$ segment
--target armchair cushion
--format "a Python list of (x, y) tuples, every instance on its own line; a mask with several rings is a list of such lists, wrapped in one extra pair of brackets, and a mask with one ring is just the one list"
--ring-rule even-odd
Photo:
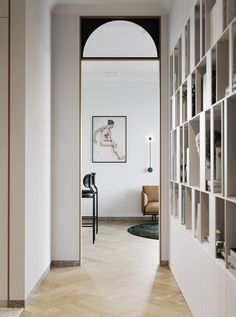
[(153, 214), (151, 213), (155, 214), (158, 214), (159, 212), (159, 202), (149, 202), (146, 207), (145, 209), (145, 213), (148, 213)]

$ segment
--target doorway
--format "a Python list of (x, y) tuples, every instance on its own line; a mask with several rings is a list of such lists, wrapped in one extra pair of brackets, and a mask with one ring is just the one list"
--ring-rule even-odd
[[(92, 172), (96, 172), (96, 183), (99, 190), (99, 221), (102, 225), (117, 221), (128, 220), (127, 224), (133, 224), (132, 221), (146, 222), (147, 216), (141, 221), (142, 216), (140, 202), (141, 191), (143, 185), (160, 185), (160, 89), (159, 59), (156, 47), (147, 32), (132, 22), (116, 20), (99, 27), (90, 37), (84, 48), (81, 60), (81, 105), (82, 139), (81, 157), (82, 161), (81, 176)], [(94, 147), (94, 133), (99, 126), (107, 125), (109, 121), (113, 121), (112, 134), (115, 141), (118, 145), (115, 152), (113, 147), (103, 147), (96, 158)], [(82, 206), (81, 225), (83, 217), (91, 217), (92, 201), (83, 199)], [(135, 37), (132, 47), (124, 46), (124, 40), (129, 42)], [(84, 246), (89, 236), (89, 229), (82, 229), (88, 233), (85, 237)], [(140, 46), (140, 35), (146, 44)], [(148, 168), (151, 163), (153, 171), (148, 173)], [(150, 136), (152, 140), (152, 150), (150, 154)], [(101, 237), (100, 233), (96, 236), (98, 242)], [(117, 38), (113, 46), (112, 38)], [(123, 31), (123, 36), (118, 33)], [(158, 249), (158, 242), (155, 247)]]

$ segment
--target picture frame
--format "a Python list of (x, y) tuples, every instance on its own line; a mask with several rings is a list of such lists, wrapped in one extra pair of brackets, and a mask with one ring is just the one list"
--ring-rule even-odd
[(127, 116), (112, 116), (92, 116), (92, 163), (127, 163)]

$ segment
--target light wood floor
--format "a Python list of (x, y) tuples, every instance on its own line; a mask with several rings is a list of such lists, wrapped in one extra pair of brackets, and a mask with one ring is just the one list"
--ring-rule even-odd
[(137, 317), (188, 317), (192, 316), (170, 271), (166, 268), (157, 269), (158, 251), (158, 241), (133, 236), (126, 232), (130, 223), (112, 222), (105, 222), (100, 225), (100, 230), (95, 245), (91, 245), (91, 237), (90, 228), (83, 228), (83, 266), (78, 268), (55, 269), (50, 272), (20, 317), (48, 317), (52, 316), (59, 317)]

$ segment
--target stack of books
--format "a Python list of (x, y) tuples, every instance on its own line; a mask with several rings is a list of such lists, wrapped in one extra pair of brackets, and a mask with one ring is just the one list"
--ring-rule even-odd
[[(214, 180), (213, 185), (214, 187), (213, 188), (215, 193), (217, 193), (221, 192), (221, 181)], [(212, 184), (211, 180), (207, 180), (206, 183), (206, 189), (207, 191), (211, 191), (212, 185)]]
[(236, 248), (231, 248), (230, 251), (230, 255), (228, 257), (229, 266), (229, 270), (236, 276)]
[[(236, 74), (234, 74), (232, 84), (232, 90), (235, 91), (236, 89)], [(226, 87), (225, 92), (225, 96), (229, 95), (229, 87)]]

